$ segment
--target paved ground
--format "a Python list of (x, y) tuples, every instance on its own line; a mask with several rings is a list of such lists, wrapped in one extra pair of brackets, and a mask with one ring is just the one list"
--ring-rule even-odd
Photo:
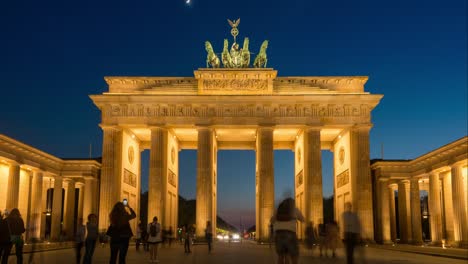
[[(267, 245), (258, 245), (249, 241), (241, 243), (233, 243), (219, 242), (215, 243), (213, 252), (208, 254), (207, 245), (197, 245), (193, 246), (191, 254), (185, 254), (181, 245), (174, 245), (170, 248), (160, 248), (160, 263), (195, 264), (229, 264), (233, 263), (250, 264), (276, 263), (276, 256), (274, 250)], [(369, 247), (359, 250), (356, 263), (360, 263), (371, 264), (375, 263), (384, 264), (414, 264), (418, 263), (427, 264), (437, 263), (450, 264), (461, 263), (466, 264), (468, 260), (449, 258), (404, 252), (379, 248)], [(57, 250), (35, 253), (34, 258), (34, 263), (64, 263), (71, 264), (75, 262), (75, 255), (72, 249)], [(339, 249), (337, 258), (326, 257), (318, 258), (318, 250), (313, 252), (302, 249), (299, 263), (303, 264), (308, 263), (345, 263), (343, 250)], [(137, 252), (134, 246), (131, 246), (127, 258), (127, 263), (139, 263), (137, 264), (149, 263), (148, 254), (142, 251)], [(92, 263), (108, 263), (109, 255), (109, 247), (103, 248), (98, 246)], [(9, 260), (11, 264), (16, 263), (16, 258), (12, 255)], [(29, 254), (25, 254), (25, 259), (24, 263), (28, 263)]]

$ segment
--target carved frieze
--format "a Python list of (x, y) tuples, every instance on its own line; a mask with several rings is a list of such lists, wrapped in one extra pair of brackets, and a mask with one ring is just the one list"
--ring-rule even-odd
[(168, 172), (168, 183), (172, 185), (174, 187), (176, 187), (176, 174), (169, 169)]
[(123, 182), (133, 187), (135, 187), (137, 186), (137, 182), (136, 175), (128, 170), (126, 169), (124, 169)]
[(345, 171), (337, 175), (336, 178), (337, 188), (339, 188), (349, 183), (349, 170), (345, 170)]
[(301, 170), (296, 176), (296, 188), (297, 188), (303, 184), (303, 170)]
[(264, 104), (218, 104), (214, 105), (202, 104), (108, 104), (103, 109), (104, 117), (312, 117), (321, 118), (344, 117), (369, 117), (370, 111), (370, 106), (366, 105), (319, 104)]
[(243, 91), (266, 91), (268, 88), (268, 80), (246, 79), (229, 79), (225, 80), (221, 79), (212, 79), (210, 80), (203, 80), (203, 87), (205, 91), (238, 91), (236, 92)]

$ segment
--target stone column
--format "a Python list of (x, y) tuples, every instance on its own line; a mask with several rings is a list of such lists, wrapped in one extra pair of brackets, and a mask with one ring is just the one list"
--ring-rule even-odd
[(30, 238), (40, 239), (41, 235), (41, 230), (42, 222), (41, 224), (42, 217), (42, 213), (44, 212), (42, 200), (43, 198), (42, 193), (43, 195), (43, 175), (42, 171), (33, 171), (33, 180), (31, 197), (30, 222)]
[(466, 210), (465, 199), (465, 195), (464, 182), (462, 173), (463, 167), (460, 165), (452, 165), (451, 170), (452, 197), (453, 207), (454, 238), (458, 245), (467, 249), (468, 245), (468, 219)]
[(77, 215), (75, 216), (78, 221), (80, 218), (83, 219), (83, 223), (86, 224), (87, 220), (87, 215), (83, 215), (84, 199), (84, 183), (80, 182), (76, 182), (75, 185), (75, 192), (76, 194), (76, 189), (78, 189), (78, 194)]
[(62, 177), (58, 176), (57, 175), (54, 179), (53, 203), (52, 207), (51, 224), (51, 232), (50, 236), (52, 241), (58, 241), (60, 237), (61, 229), (62, 204), (62, 181), (63, 183)]
[(455, 240), (454, 239), (454, 232), (453, 211), (452, 194), (451, 173), (444, 173), (442, 176), (443, 188), (443, 192), (442, 190), (443, 195), (442, 200), (443, 198), (443, 211), (445, 231), (445, 238), (448, 244), (453, 244)]
[(257, 235), (257, 240), (262, 241), (268, 241), (269, 237), (269, 231), (268, 229), (271, 217), (273, 216), (274, 210), (274, 181), (273, 136), (273, 127), (259, 127), (257, 131), (257, 149), (256, 147), (257, 154), (258, 178), (258, 191), (259, 207), (257, 212), (256, 212), (259, 224), (256, 229)]
[(405, 180), (398, 183), (398, 195), (399, 217), (400, 243), (408, 243), (411, 239), (411, 222), (410, 207), (409, 186), (408, 181)]
[(367, 125), (361, 125), (353, 128), (350, 133), (351, 159), (351, 184), (352, 206), (354, 211), (356, 211), (360, 219), (362, 227), (361, 231), (361, 235), (364, 240), (373, 241), (374, 239), (374, 234), (372, 194), (372, 182), (370, 172), (369, 143), (369, 131), (371, 127)]
[(6, 205), (6, 209), (10, 211), (15, 208), (18, 208), (19, 198), (20, 173), (20, 167), (18, 163), (11, 163), (9, 169), (9, 173), (7, 191)]
[(109, 225), (109, 215), (115, 203), (120, 201), (121, 193), (122, 162), (122, 132), (121, 128), (114, 126), (101, 126), (103, 130), (102, 165), (101, 170), (99, 208), (99, 231), (106, 231)]
[(83, 202), (83, 217), (86, 221), (89, 214), (94, 213), (96, 214), (97, 212), (95, 204), (96, 202), (94, 198), (95, 197), (96, 187), (96, 179), (92, 177), (87, 177), (86, 176), (84, 185), (80, 190), (80, 200), (82, 196)]
[(410, 196), (411, 214), (412, 236), (412, 243), (417, 245), (421, 245), (423, 243), (422, 239), (422, 235), (421, 212), (420, 195), (419, 186), (419, 178), (412, 177), (410, 181)]
[(302, 212), (304, 215), (306, 220), (304, 226), (311, 221), (316, 225), (323, 223), (323, 203), (322, 180), (321, 153), (320, 128), (306, 128), (304, 131), (304, 175), (304, 212)]
[(26, 230), (25, 235), (25, 241), (30, 241), (32, 233), (31, 211), (32, 201), (33, 178), (34, 172), (30, 171), (28, 173), (29, 178), (28, 185), (28, 198), (27, 205), (26, 216), (22, 216), (23, 218)]
[(393, 188), (391, 185), (388, 187), (389, 195), (389, 203), (390, 219), (391, 235), (391, 239), (394, 243), (395, 242), (397, 238), (396, 221), (395, 201), (395, 193)]
[(440, 191), (440, 186), (439, 173), (433, 172), (430, 173), (429, 188), (429, 210), (430, 220), (431, 236), (432, 244), (441, 244), (442, 234), (441, 206)]
[(153, 217), (157, 217), (162, 226), (164, 226), (165, 212), (165, 201), (167, 178), (168, 133), (166, 129), (159, 127), (151, 127), (151, 142), (148, 187), (148, 224), (152, 221)]
[(390, 209), (389, 206), (390, 205), (388, 187), (388, 179), (383, 179), (385, 180), (381, 180), (377, 183), (381, 186), (379, 188), (380, 192), (376, 195), (380, 196), (380, 214), (381, 236), (382, 243), (390, 243), (391, 239)]
[(212, 221), (214, 212), (213, 211), (213, 176), (213, 129), (206, 127), (200, 127), (198, 130), (198, 142), (197, 165), (197, 190), (196, 195), (197, 199), (196, 208), (196, 235), (200, 238), (204, 238), (204, 231), (206, 227), (207, 221)]
[(68, 238), (68, 239), (72, 240), (74, 237), (75, 231), (74, 227), (75, 215), (75, 181), (71, 179), (64, 179), (64, 180), (66, 187), (66, 195), (64, 210), (65, 210), (64, 219), (64, 229)]

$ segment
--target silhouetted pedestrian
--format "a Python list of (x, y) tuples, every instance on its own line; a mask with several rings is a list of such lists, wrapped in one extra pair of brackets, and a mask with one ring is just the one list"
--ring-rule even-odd
[(140, 220), (139, 222), (136, 229), (136, 242), (135, 240), (136, 251), (139, 251), (140, 245), (142, 241), (142, 224)]
[(326, 225), (327, 234), (326, 235), (326, 240), (327, 248), (331, 250), (332, 252), (332, 257), (336, 257), (336, 250), (338, 246), (339, 240), (339, 229), (338, 225), (336, 221), (332, 221)]
[(85, 238), (85, 234), (86, 230), (84, 225), (83, 224), (83, 220), (81, 217), (78, 221), (77, 226), (77, 228), (75, 236), (75, 243), (76, 259), (76, 263), (79, 264), (81, 263), (81, 252), (84, 245)]
[(89, 214), (88, 217), (88, 221), (86, 225), (87, 233), (87, 234), (85, 242), (85, 249), (84, 264), (91, 264), (97, 240), (99, 235), (98, 231), (97, 220), (97, 216), (94, 214)]
[(2, 258), (2, 264), (8, 263), (8, 258), (10, 254), (12, 247), (15, 246), (15, 254), (17, 258), (17, 264), (23, 264), (23, 249), (24, 241), (22, 235), (25, 231), (24, 221), (23, 220), (18, 209), (13, 208), (6, 219), (4, 220), (8, 231), (9, 237), (8, 235), (9, 240), (5, 249), (4, 250)]
[(187, 253), (191, 253), (190, 245), (191, 243), (192, 236), (191, 232), (191, 228), (187, 225), (186, 225), (183, 227), (182, 234), (184, 241), (184, 252)]
[(361, 227), (359, 219), (356, 213), (352, 211), (352, 205), (348, 201), (345, 205), (345, 211), (342, 215), (342, 219), (344, 228), (344, 240), (346, 247), (346, 258), (348, 264), (353, 264), (354, 260), (354, 250), (360, 238)]
[(312, 221), (310, 221), (307, 225), (305, 231), (305, 238), (306, 236), (305, 243), (307, 248), (309, 249), (313, 249), (314, 244), (317, 242), (317, 235)]
[(212, 248), (213, 234), (213, 230), (212, 226), (211, 221), (207, 221), (205, 232), (205, 237), (207, 241), (208, 247), (208, 252), (211, 253)]
[[(106, 234), (111, 237), (110, 247), (111, 251), (110, 260), (110, 264), (116, 263), (117, 259), (117, 254), (119, 257), (119, 264), (125, 264), (130, 239), (133, 235), (133, 233), (130, 226), (129, 221), (137, 217), (133, 209), (121, 202), (117, 202), (114, 206), (110, 214), (110, 225), (108, 229)], [(126, 208), (130, 209), (130, 215), (127, 211)]]

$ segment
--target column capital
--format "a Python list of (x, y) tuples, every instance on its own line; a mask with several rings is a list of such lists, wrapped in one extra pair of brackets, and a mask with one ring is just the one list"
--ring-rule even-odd
[(99, 124), (99, 125), (103, 131), (106, 130), (113, 130), (120, 131), (123, 129), (120, 126), (116, 125), (115, 125)]
[(467, 160), (460, 160), (462, 161), (457, 161), (452, 163), (449, 165), (452, 169), (455, 168), (460, 168), (467, 165)]
[(323, 126), (311, 125), (306, 125), (301, 128), (305, 131), (318, 131), (320, 132), (323, 128)]
[(196, 125), (195, 126), (198, 132), (199, 131), (212, 131), (214, 130), (213, 126), (209, 125), (198, 124)]
[(403, 179), (399, 181), (398, 180), (398, 184), (406, 184), (410, 183), (410, 180), (408, 179)]
[(161, 129), (163, 130), (167, 129), (166, 124), (162, 123), (160, 124), (154, 124), (148, 125), (148, 129), (152, 130), (150, 131), (155, 130)]
[(356, 131), (369, 131), (373, 126), (373, 124), (369, 123), (367, 124), (357, 124), (352, 127), (351, 130)]
[(76, 187), (80, 188), (85, 186), (85, 184), (81, 182), (76, 182), (75, 184), (75, 188)]

